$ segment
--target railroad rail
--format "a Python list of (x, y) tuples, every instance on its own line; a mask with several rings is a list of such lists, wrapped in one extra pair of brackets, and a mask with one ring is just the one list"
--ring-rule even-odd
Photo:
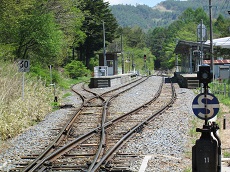
[[(138, 82), (138, 83), (115, 94), (110, 94), (116, 90), (113, 90), (99, 95), (92, 92), (93, 96), (86, 101), (86, 98), (82, 96), (81, 97), (83, 103), (76, 115), (73, 116), (69, 123), (64, 127), (60, 133), (65, 133), (63, 134), (59, 134), (55, 141), (38, 157), (31, 163), (27, 167), (22, 170), (25, 171), (44, 171), (49, 169), (56, 170), (81, 170), (93, 172), (104, 168), (104, 169), (108, 168), (111, 170), (111, 165), (106, 167), (106, 164), (111, 164), (113, 158), (115, 154), (124, 143), (134, 134), (139, 131), (151, 120), (157, 115), (161, 113), (165, 110), (172, 105), (176, 97), (175, 91), (173, 86), (171, 83), (171, 97), (164, 106), (158, 107), (156, 111), (152, 112), (150, 116), (149, 114), (143, 115), (145, 114), (143, 110), (147, 108), (155, 101), (159, 98), (162, 90), (163, 82), (162, 78), (162, 83), (159, 89), (154, 97), (148, 102), (131, 111), (112, 120), (108, 120), (107, 116), (107, 112), (108, 106), (112, 99), (131, 88), (144, 81)], [(99, 126), (95, 127), (90, 126), (90, 131), (85, 132), (79, 135), (71, 134), (73, 128), (73, 124), (77, 117), (82, 109), (93, 106), (86, 105), (95, 98), (100, 99), (103, 106), (99, 107), (102, 109), (100, 117), (101, 122)], [(66, 159), (60, 161), (60, 157), (77, 157), (77, 160), (66, 161)], [(130, 125), (132, 124), (132, 128), (125, 129), (125, 124), (128, 120)], [(72, 141), (64, 141), (68, 135), (74, 135), (74, 137), (71, 137)], [(61, 145), (61, 148), (55, 145)], [(82, 153), (86, 150), (87, 149), (86, 153)], [(140, 119), (140, 113), (142, 117)], [(77, 155), (76, 152), (80, 152)], [(86, 91), (90, 90), (84, 89)], [(119, 90), (120, 88), (115, 89)], [(103, 98), (106, 97), (107, 99)]]
[[(67, 137), (71, 135), (71, 133), (73, 126), (74, 122), (80, 115), (81, 114), (89, 108), (92, 109), (93, 106), (98, 107), (102, 109), (103, 108), (103, 104), (105, 104), (105, 100), (102, 96), (87, 89), (83, 86), (82, 89), (84, 93), (80, 93), (74, 90), (72, 86), (72, 91), (79, 95), (82, 101), (82, 103), (79, 109), (77, 109), (75, 114), (71, 117), (67, 123), (62, 129), (59, 133), (55, 140), (46, 148), (44, 152), (39, 155), (36, 159), (25, 168), (24, 167), (23, 171), (33, 171), (41, 164), (42, 160), (57, 149), (58, 149), (59, 145), (62, 145), (64, 140), (67, 140)], [(118, 90), (122, 88), (126, 91), (128, 90), (147, 79), (147, 78), (141, 79), (143, 78), (140, 78), (130, 83), (114, 89), (103, 93), (103, 95), (110, 94), (114, 91)], [(32, 159), (35, 157), (33, 156), (26, 156), (23, 158), (28, 159)], [(97, 100), (100, 99), (101, 103), (92, 103), (93, 101)], [(105, 112), (106, 106), (104, 106), (103, 114)], [(85, 97), (86, 93), (91, 93)], [(121, 94), (122, 92), (121, 92), (117, 94)], [(101, 106), (97, 105), (101, 104)], [(91, 128), (95, 128), (95, 125), (94, 127)], [(20, 166), (19, 169), (21, 168)]]

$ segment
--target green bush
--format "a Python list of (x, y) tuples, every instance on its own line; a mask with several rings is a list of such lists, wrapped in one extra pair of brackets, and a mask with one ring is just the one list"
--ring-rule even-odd
[(65, 67), (65, 72), (69, 77), (73, 79), (78, 79), (76, 78), (90, 75), (90, 70), (87, 69), (81, 61), (77, 61), (75, 60), (65, 66), (64, 69)]
[(94, 71), (94, 67), (99, 65), (99, 58), (96, 56), (92, 58), (90, 58), (89, 67), (89, 69), (92, 71)]
[[(40, 78), (44, 81), (46, 81), (46, 85), (49, 85), (51, 82), (51, 78), (50, 71), (49, 67), (45, 68), (44, 69), (41, 65), (37, 64), (38, 65), (31, 66), (31, 70), (30, 74), (33, 76), (39, 77)], [(60, 76), (57, 70), (52, 69), (52, 83), (59, 83), (61, 79), (60, 80)]]

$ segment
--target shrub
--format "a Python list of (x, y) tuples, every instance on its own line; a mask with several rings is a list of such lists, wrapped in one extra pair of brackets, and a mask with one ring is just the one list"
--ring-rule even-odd
[[(37, 65), (31, 66), (31, 73), (30, 71), (31, 76), (35, 76), (40, 79), (40, 78), (44, 81), (45, 81), (47, 86), (51, 83), (51, 79), (50, 70), (48, 66), (46, 67), (48, 68), (45, 68), (38, 64), (35, 64)], [(61, 79), (60, 80), (60, 76), (57, 70), (53, 70), (52, 68), (52, 83), (59, 83)]]
[(65, 72), (69, 77), (73, 79), (78, 79), (76, 78), (90, 75), (90, 72), (84, 65), (81, 61), (77, 61), (75, 60), (65, 66), (64, 69), (65, 67)]

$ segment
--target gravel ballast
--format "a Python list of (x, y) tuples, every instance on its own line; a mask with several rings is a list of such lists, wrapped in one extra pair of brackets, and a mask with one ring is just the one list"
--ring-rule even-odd
[[(177, 95), (177, 99), (174, 105), (166, 112), (168, 113), (162, 115), (155, 121), (150, 122), (144, 129), (141, 134), (137, 135), (129, 142), (125, 145), (122, 151), (140, 155), (138, 161), (133, 161), (131, 169), (134, 171), (139, 171), (143, 159), (147, 156), (149, 156), (147, 171), (182, 171), (187, 168), (191, 167), (191, 160), (186, 158), (186, 152), (191, 151), (191, 148), (188, 148), (189, 133), (190, 127), (189, 123), (194, 117), (191, 107), (192, 101), (195, 96), (192, 90), (179, 88), (177, 85), (176, 89)], [(28, 154), (32, 154), (36, 151), (39, 151), (50, 143), (50, 138), (57, 134), (57, 129), (61, 127), (72, 113), (73, 113), (71, 109), (61, 109), (47, 115), (45, 119), (37, 125), (30, 128), (26, 131), (18, 136), (4, 143), (5, 148), (2, 148), (0, 155), (0, 171), (8, 171), (14, 167), (14, 163), (20, 159), (20, 157)], [(147, 101), (148, 96), (152, 97), (157, 90), (161, 81), (160, 77), (152, 76), (147, 82), (124, 94), (116, 100), (116, 107), (115, 105), (111, 108), (112, 113), (124, 113), (132, 109), (136, 106), (142, 104)], [(77, 106), (82, 102), (74, 96), (69, 96), (65, 103), (69, 103)], [(94, 89), (92, 90), (103, 92), (113, 89), (113, 86), (108, 88), (100, 89)], [(128, 102), (127, 96), (131, 97)], [(32, 141), (29, 139), (33, 138)]]

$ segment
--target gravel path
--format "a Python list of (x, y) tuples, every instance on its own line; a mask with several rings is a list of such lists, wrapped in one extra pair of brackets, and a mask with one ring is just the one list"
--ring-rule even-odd
[[(187, 148), (188, 145), (189, 121), (193, 119), (194, 115), (191, 111), (191, 103), (194, 97), (192, 90), (177, 88), (176, 89), (178, 97), (175, 105), (167, 111), (167, 115), (163, 115), (156, 121), (151, 122), (143, 131), (141, 135), (136, 135), (125, 147), (127, 152), (140, 154), (139, 161), (132, 162), (132, 171), (139, 171), (142, 161), (147, 155), (149, 156), (148, 167), (145, 171), (181, 171), (186, 168), (191, 166), (191, 160), (185, 158), (187, 151), (192, 148)], [(0, 153), (0, 171), (9, 171), (12, 167), (13, 162), (18, 161), (22, 155), (29, 154), (49, 144), (49, 138), (52, 138), (54, 134), (58, 134), (56, 129), (60, 128), (72, 113), (70, 109), (61, 109), (49, 114), (42, 122), (37, 125), (32, 127), (17, 137), (8, 141), (2, 149)], [(160, 77), (151, 77), (145, 84), (138, 87), (128, 93), (117, 99), (117, 105), (112, 107), (114, 112), (126, 112), (135, 106), (144, 102), (147, 101), (146, 98), (154, 95), (161, 81)], [(81, 103), (75, 96), (69, 96), (66, 103), (71, 103), (76, 106)], [(102, 89), (96, 89), (94, 90), (106, 91), (113, 88), (113, 87)], [(33, 138), (32, 143), (28, 138)], [(127, 94), (129, 95), (130, 99), (127, 99)]]

